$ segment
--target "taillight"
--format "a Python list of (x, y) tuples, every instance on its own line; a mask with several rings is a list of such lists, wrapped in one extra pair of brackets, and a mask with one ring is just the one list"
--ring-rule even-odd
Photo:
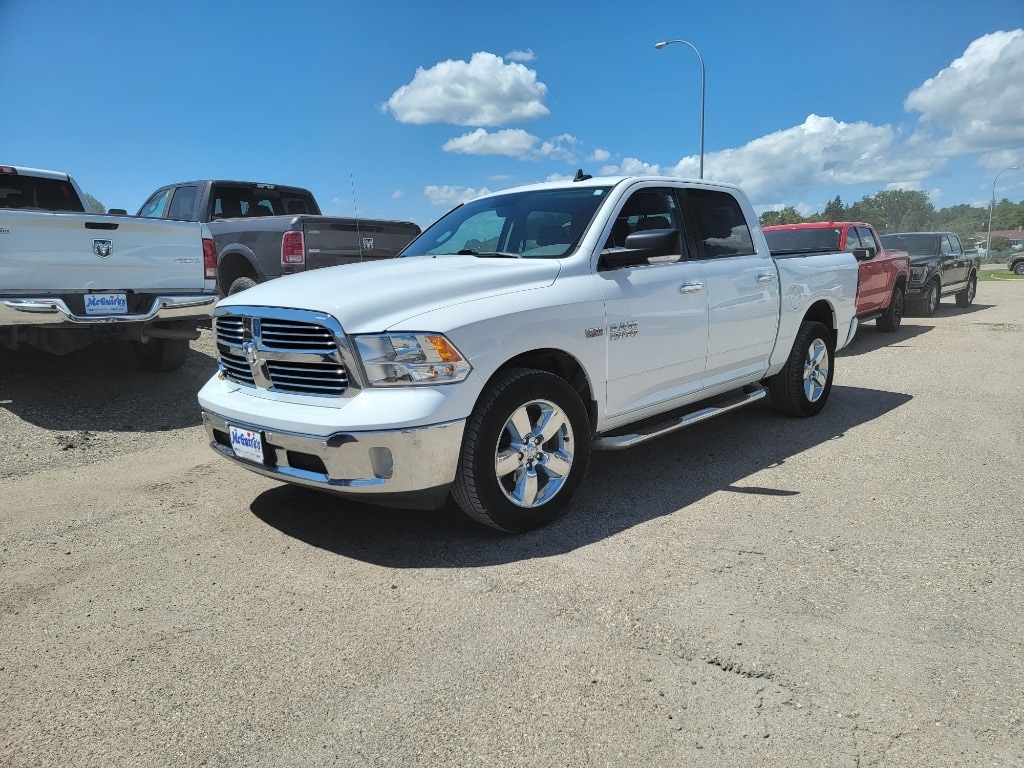
[(210, 238), (203, 238), (203, 249), (204, 261), (205, 279), (210, 280), (215, 280), (217, 276), (217, 255), (216, 246), (214, 240)]
[(283, 234), (281, 250), (281, 265), (303, 265), (305, 260), (304, 239), (302, 231), (288, 231)]
[(17, 169), (13, 167), (9, 166), (0, 166), (0, 174), (6, 174), (17, 175)]

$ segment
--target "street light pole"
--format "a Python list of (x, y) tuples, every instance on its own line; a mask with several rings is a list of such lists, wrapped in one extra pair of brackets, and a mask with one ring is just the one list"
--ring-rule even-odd
[(990, 210), (988, 226), (988, 232), (986, 248), (986, 260), (990, 255), (991, 241), (992, 223), (995, 195), (995, 190), (996, 182), (1000, 175), (1006, 171), (1019, 169), (1019, 166), (1011, 166), (1013, 167), (1006, 168), (997, 173), (993, 181), (992, 188), (992, 194), (990, 202)]
[(699, 60), (701, 68), (701, 97), (700, 120), (700, 178), (703, 179), (704, 169), (704, 125), (705, 95), (705, 66), (701, 55), (697, 48), (691, 43), (685, 40), (671, 40), (659, 42), (655, 44), (655, 49), (661, 49), (670, 44), (675, 43), (680, 43), (689, 46), (696, 54)]

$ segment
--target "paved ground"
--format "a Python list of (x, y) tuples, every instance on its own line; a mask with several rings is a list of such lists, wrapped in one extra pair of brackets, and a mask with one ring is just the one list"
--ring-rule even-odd
[(627, 452), (596, 454), (585, 489), (569, 516), (548, 529), (508, 539), (476, 526), (454, 511), (430, 514), (382, 510), (276, 484), (222, 462), (205, 446), (194, 393), (215, 368), (209, 335), (196, 344), (185, 371), (166, 377), (139, 374), (125, 351), (107, 347), (56, 360), (27, 351), (0, 352), (0, 507), (0, 765), (11, 766), (760, 766), (1024, 766), (1024, 567), (1021, 563), (1024, 433), (1024, 284), (985, 282), (974, 307), (961, 311), (946, 300), (934, 318), (911, 318), (891, 337), (869, 326), (839, 359), (833, 400), (816, 420), (781, 419), (761, 404)]

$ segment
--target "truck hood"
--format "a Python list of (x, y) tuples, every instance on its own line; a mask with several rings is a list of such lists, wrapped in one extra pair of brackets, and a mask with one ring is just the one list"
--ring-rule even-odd
[(382, 332), (401, 322), (428, 311), (516, 292), (541, 288), (552, 284), (561, 268), (557, 260), (515, 259), (447, 255), (434, 257), (420, 256), (323, 268), (279, 278), (222, 299), (217, 306), (245, 305), (302, 309), (328, 313), (337, 319), (348, 333)]

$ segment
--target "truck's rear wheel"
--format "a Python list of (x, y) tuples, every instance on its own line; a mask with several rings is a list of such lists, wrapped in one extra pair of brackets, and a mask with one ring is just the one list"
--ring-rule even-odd
[(957, 307), (969, 307), (973, 302), (976, 295), (976, 290), (977, 276), (973, 272), (969, 277), (967, 287), (955, 295)]
[(233, 295), (247, 289), (255, 286), (258, 284), (256, 280), (247, 276), (243, 276), (235, 279), (229, 287), (228, 295)]
[(591, 430), (586, 411), (578, 393), (563, 379), (547, 372), (530, 369), (513, 369), (499, 376), (482, 395), (467, 423), (457, 475), (451, 491), (454, 499), (466, 514), (481, 523), (506, 532), (523, 532), (548, 524), (564, 513), (586, 474), (591, 450)]
[(834, 346), (830, 332), (822, 323), (808, 320), (801, 325), (786, 365), (779, 373), (769, 379), (769, 391), (774, 407), (780, 412), (790, 415), (806, 417), (815, 415), (822, 410), (830, 394), (834, 371)]
[(147, 371), (158, 372), (170, 372), (178, 370), (184, 365), (189, 348), (189, 342), (185, 339), (151, 338), (146, 342), (133, 341), (132, 345), (141, 368)]
[(877, 319), (876, 324), (880, 331), (891, 333), (895, 332), (899, 329), (904, 312), (905, 304), (905, 292), (902, 286), (896, 285), (893, 290), (889, 305), (884, 314)]

